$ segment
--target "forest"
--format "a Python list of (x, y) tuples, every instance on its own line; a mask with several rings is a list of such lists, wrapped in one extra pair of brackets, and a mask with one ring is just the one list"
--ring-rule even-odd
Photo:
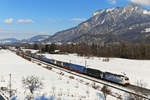
[[(23, 46), (28, 49), (34, 49), (38, 50), (42, 53), (46, 53), (44, 52), (51, 53), (69, 53), (76, 53), (81, 56), (86, 56), (90, 57), (94, 56), (99, 57), (115, 57), (119, 58), (134, 59), (150, 59), (150, 44), (140, 43), (135, 44), (121, 43), (123, 44), (118, 44), (104, 45), (100, 45), (94, 44), (90, 45), (86, 44), (64, 44), (60, 45), (54, 44), (41, 45), (37, 44), (24, 44)], [(59, 50), (59, 52), (54, 52), (57, 50)]]

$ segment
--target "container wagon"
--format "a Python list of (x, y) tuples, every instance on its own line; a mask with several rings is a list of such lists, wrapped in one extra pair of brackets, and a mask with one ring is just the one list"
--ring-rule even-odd
[(70, 70), (80, 73), (84, 73), (84, 72), (86, 69), (86, 67), (84, 66), (74, 64), (68, 63), (64, 63), (64, 67)]
[(45, 57), (40, 57), (40, 60), (45, 61), (43, 62), (51, 63), (51, 59), (49, 59)]

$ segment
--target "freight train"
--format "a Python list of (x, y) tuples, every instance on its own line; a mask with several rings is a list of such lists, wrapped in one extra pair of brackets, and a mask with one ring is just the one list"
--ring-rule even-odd
[(59, 61), (54, 59), (50, 59), (44, 56), (35, 54), (34, 53), (26, 52), (20, 52), (19, 50), (19, 54), (17, 51), (17, 54), (22, 55), (28, 56), (42, 61), (58, 66), (62, 68), (63, 68), (79, 73), (87, 75), (91, 77), (93, 77), (99, 79), (104, 80), (115, 83), (126, 86), (127, 85), (129, 85), (129, 78), (127, 76), (115, 74), (109, 72), (105, 72), (95, 69), (91, 68), (87, 68), (84, 66), (79, 65), (66, 62)]

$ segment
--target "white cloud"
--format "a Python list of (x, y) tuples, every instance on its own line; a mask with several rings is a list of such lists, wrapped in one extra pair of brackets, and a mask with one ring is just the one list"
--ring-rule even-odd
[(136, 4), (139, 4), (149, 6), (150, 4), (150, 0), (128, 0)]
[(4, 20), (5, 23), (13, 23), (13, 19), (11, 18)]
[(31, 19), (19, 19), (18, 22), (19, 23), (25, 24), (26, 23), (33, 23), (33, 20)]
[(71, 21), (80, 21), (81, 22), (86, 20), (86, 18), (72, 18)]
[(109, 0), (107, 1), (111, 4), (116, 4), (118, 2), (115, 0)]

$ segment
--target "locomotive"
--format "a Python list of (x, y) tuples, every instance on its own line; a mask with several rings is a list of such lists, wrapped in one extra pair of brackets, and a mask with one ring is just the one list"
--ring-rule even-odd
[(86, 75), (96, 78), (108, 81), (122, 85), (127, 86), (125, 85), (129, 85), (129, 78), (126, 76), (115, 74), (108, 72), (103, 72), (99, 70), (90, 68), (86, 68), (85, 73)]

